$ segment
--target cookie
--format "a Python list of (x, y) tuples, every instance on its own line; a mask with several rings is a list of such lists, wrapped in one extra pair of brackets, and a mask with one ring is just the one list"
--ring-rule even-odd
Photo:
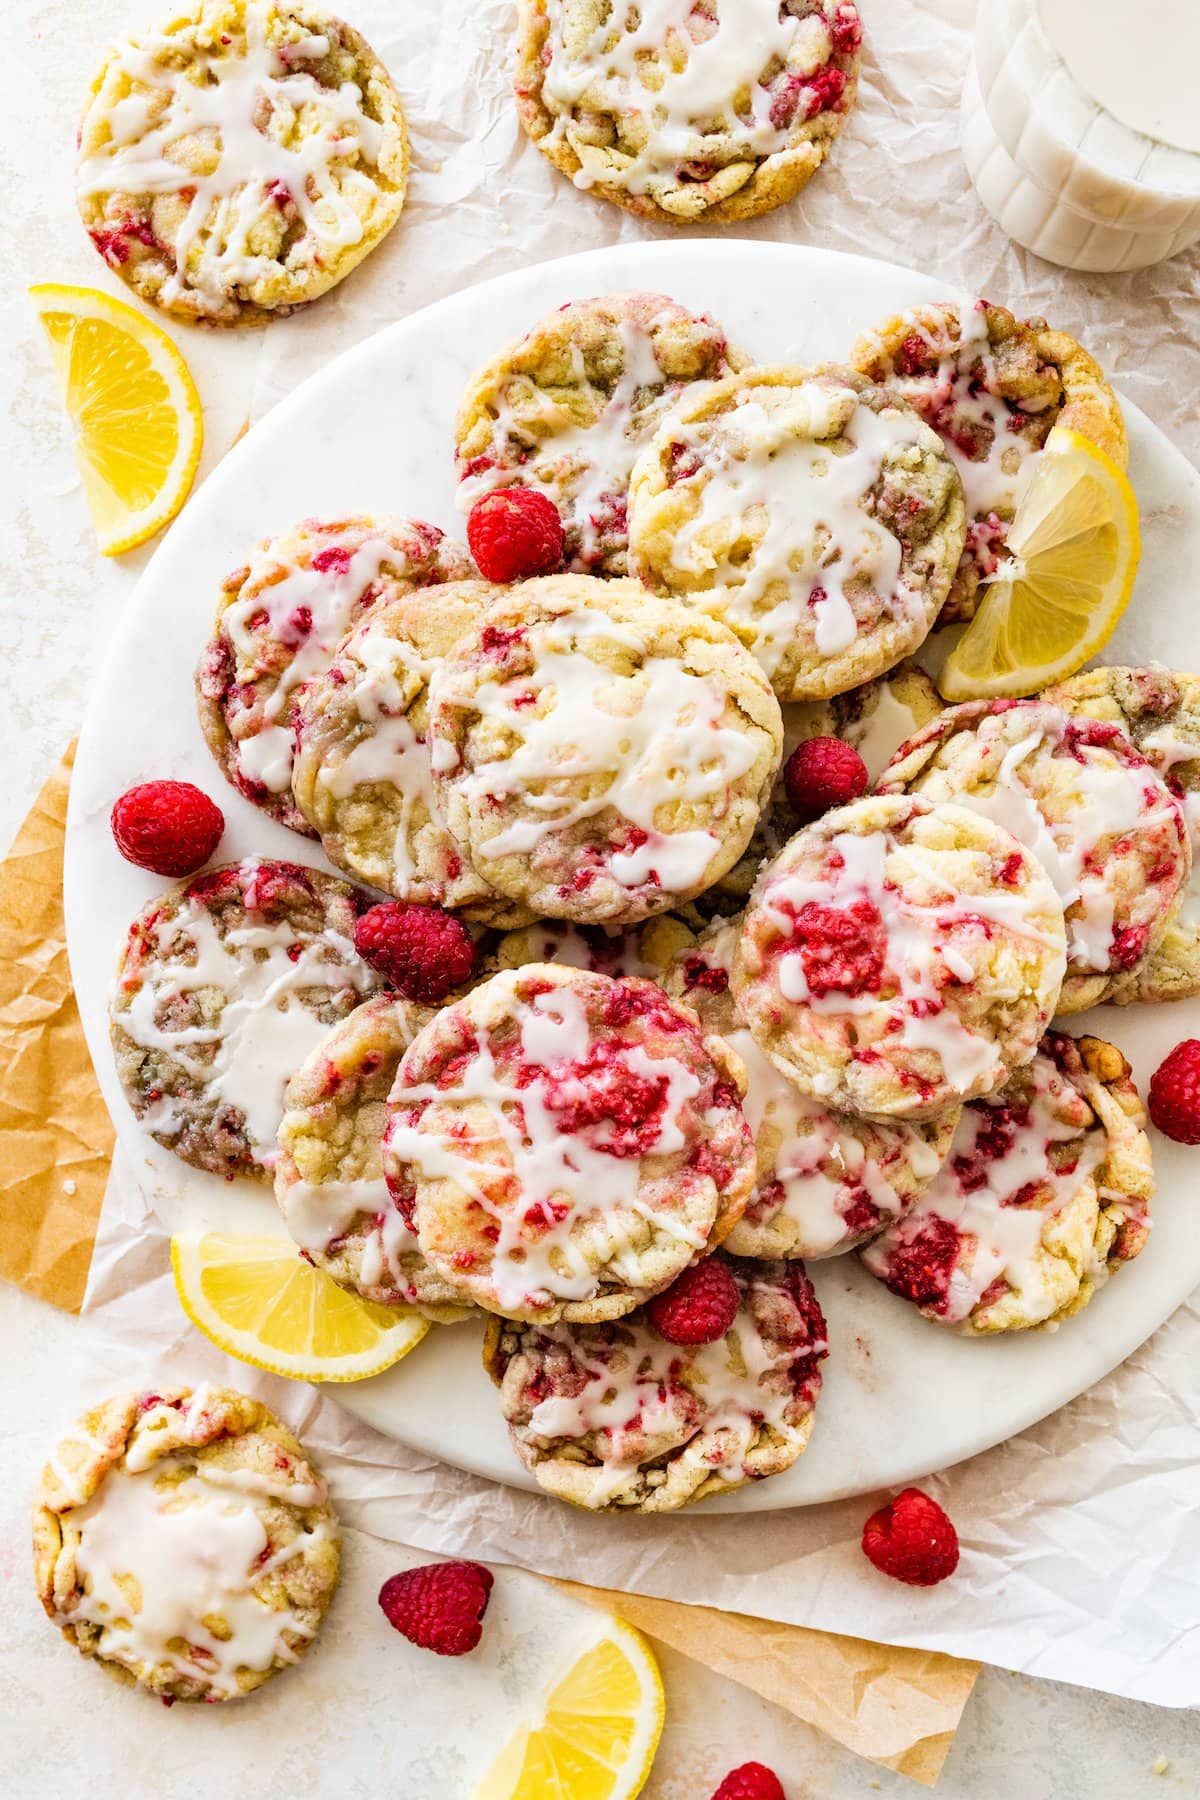
[(782, 702), (826, 699), (885, 673), (923, 643), (946, 597), (966, 539), (962, 485), (940, 439), (905, 402), (850, 370), (831, 365), (811, 370), (789, 367), (753, 368), (685, 395), (662, 424), (632, 471), (629, 514), (631, 567), (653, 590), (673, 595), (731, 627), (761, 663)]
[(796, 1463), (811, 1435), (827, 1345), (825, 1321), (801, 1262), (747, 1262), (726, 1258), (742, 1298), (727, 1336), (704, 1346), (678, 1346), (659, 1337), (641, 1314), (611, 1323), (576, 1325), (489, 1321), (483, 1361), (500, 1389), (501, 1408), (519, 1459), (546, 1492), (588, 1510), (662, 1513), (782, 1472)]
[(967, 298), (922, 306), (891, 318), (858, 340), (850, 359), (862, 373), (901, 394), (941, 436), (957, 467), (967, 496), (968, 538), (941, 622), (962, 622), (974, 616), (980, 590), (1007, 552), (1006, 534), (1032, 463), (1056, 424), (1085, 436), (1124, 468), (1127, 461), (1127, 438), (1119, 402), (1096, 360), (1072, 338), (1038, 318), (1021, 321), (1003, 306)]
[(948, 1163), (906, 1216), (860, 1252), (865, 1266), (895, 1293), (916, 1305), (926, 1318), (973, 1336), (1026, 1329), (1064, 1319), (1080, 1310), (1115, 1269), (1138, 1255), (1146, 1243), (1154, 1181), (1145, 1113), (1121, 1051), (1097, 1038), (1051, 1033), (1032, 1062), (1013, 1076), (997, 1094), (974, 1100), (964, 1110)]
[(263, 541), (222, 584), (213, 632), (196, 673), (201, 726), (207, 743), (225, 775), (248, 799), (294, 830), (315, 836), (312, 827), (296, 805), (291, 792), (295, 723), (305, 686), (328, 667), (341, 640), (375, 605), (422, 586), (471, 577), (475, 570), (468, 553), (433, 526), (417, 521), (352, 516), (326, 521), (307, 519), (290, 531)]
[(728, 984), (741, 923), (735, 922), (716, 927), (677, 956), (663, 983), (668, 994), (694, 1008), (707, 1031), (718, 1034), (743, 1062), (748, 1080), (742, 1106), (756, 1143), (756, 1186), (745, 1211), (724, 1243), (730, 1254), (743, 1257), (819, 1259), (839, 1254), (871, 1238), (910, 1208), (945, 1162), (958, 1114), (954, 1111), (939, 1120), (919, 1124), (871, 1122), (836, 1113), (800, 1091), (770, 1062), (745, 1025)]
[(204, 873), (153, 899), (133, 923), (124, 948), (110, 1004), (111, 1036), (118, 1074), (134, 1115), (149, 1134), (191, 1165), (219, 1175), (270, 1178), (286, 1082), (333, 1025), (381, 985), (378, 976), (357, 956), (352, 939), (361, 896), (344, 882), (296, 864), (252, 859)]
[(435, 1012), (386, 993), (366, 1002), (330, 1030), (287, 1085), (274, 1171), (275, 1195), (287, 1228), (309, 1261), (350, 1291), (379, 1304), (414, 1307), (445, 1323), (463, 1317), (461, 1297), (432, 1271), (419, 1252), (415, 1236), (388, 1191), (383, 1172), (381, 1142), (386, 1119), (386, 1102), (405, 1050)]
[(406, 1053), (390, 1098), (383, 1161), (389, 1184), (430, 1265), (468, 1300), (513, 1319), (591, 1321), (619, 1317), (659, 1290), (729, 1231), (748, 1199), (754, 1176), (753, 1144), (740, 1107), (741, 1068), (719, 1039), (705, 1037), (693, 1012), (675, 1005), (652, 983), (536, 963), (496, 975), (432, 1020)]
[(1072, 713), (1116, 723), (1167, 784), (1180, 803), (1188, 828), (1192, 854), (1190, 878), (1157, 946), (1142, 961), (1113, 980), (1105, 998), (1120, 1005), (1134, 1001), (1157, 1002), (1188, 998), (1200, 992), (1200, 676), (1152, 666), (1139, 668), (1105, 668), (1089, 670), (1047, 690), (1042, 699)]
[(496, 947), (495, 966), (501, 969), (519, 969), (529, 963), (552, 963), (616, 977), (636, 976), (660, 981), (676, 956), (695, 942), (696, 933), (689, 924), (676, 915), (657, 915), (640, 926), (627, 929), (572, 925), (562, 921), (545, 921), (505, 935)]
[(572, 302), (549, 315), (480, 370), (468, 386), (459, 407), (455, 434), (460, 508), (466, 513), (479, 498), (501, 486), (533, 486), (553, 500), (564, 525), (566, 565), (571, 571), (610, 577), (627, 573), (629, 476), (635, 459), (670, 406), (693, 382), (720, 379), (748, 360), (728, 345), (723, 329), (705, 315), (695, 315), (664, 295), (625, 293)]
[(492, 885), (539, 916), (591, 924), (630, 923), (676, 906), (707, 888), (737, 861), (748, 844), (778, 764), (783, 732), (778, 705), (755, 662), (725, 629), (673, 601), (656, 599), (629, 581), (604, 582), (569, 575), (528, 582), (511, 590), (446, 657), (432, 685), (429, 728), (434, 781), (443, 818), (475, 869)]
[(966, 807), (1005, 827), (1036, 856), (1052, 879), (1067, 916), (1068, 968), (1059, 1010), (1073, 1013), (1100, 1002), (1157, 948), (1188, 879), (1191, 863), (1190, 837), (1180, 803), (1116, 724), (1070, 714), (1045, 700), (972, 702), (946, 710), (906, 744), (877, 784), (880, 792), (919, 794), (928, 801)]
[(60, 1444), (43, 1472), (33, 1511), (36, 1590), (46, 1611), (68, 1642), (127, 1685), (137, 1685), (165, 1701), (222, 1702), (250, 1693), (308, 1651), (338, 1586), (340, 1533), (324, 1482), (295, 1437), (259, 1401), (228, 1389), (206, 1386), (171, 1387), (114, 1398), (90, 1410)]
[(576, 185), (646, 219), (679, 225), (738, 222), (791, 201), (820, 167), (845, 121), (857, 91), (862, 31), (856, 6), (845, 0), (723, 0), (715, 7), (688, 0), (660, 0), (652, 7), (623, 0), (519, 0), (516, 92), (520, 121), (532, 141)]
[(457, 580), (432, 588), (411, 590), (379, 605), (343, 643), (328, 669), (306, 688), (298, 716), (292, 784), (295, 801), (333, 863), (354, 876), (404, 901), (463, 909), (483, 923), (524, 923), (528, 912), (497, 892), (476, 872), (444, 823), (436, 795), (429, 748), (430, 685), (448, 650), (484, 616), (488, 604), (500, 591), (478, 580)]
[(1057, 1005), (1065, 964), (1066, 935), (1061, 902), (1041, 865), (1007, 831), (965, 808), (899, 796), (878, 796), (833, 811), (798, 833), (759, 877), (737, 943), (731, 981), (738, 1009), (765, 1054), (801, 1091), (837, 1110), (884, 1121), (935, 1119), (967, 1099), (989, 1092), (1032, 1057)]
[(398, 93), (385, 69), (358, 31), (303, 0), (189, 0), (168, 19), (113, 46), (93, 83), (78, 136), (77, 197), (82, 221), (107, 264), (141, 299), (181, 318), (223, 325), (256, 323), (290, 312), (336, 285), (371, 251), (397, 220), (404, 202), (408, 165), (407, 131)]

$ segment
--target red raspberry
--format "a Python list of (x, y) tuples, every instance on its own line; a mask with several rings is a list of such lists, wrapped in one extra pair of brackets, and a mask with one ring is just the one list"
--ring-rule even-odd
[(850, 0), (842, 0), (829, 24), (835, 52), (848, 56), (861, 46), (863, 30), (856, 6)]
[(467, 526), (468, 543), (480, 571), (487, 580), (505, 584), (551, 573), (561, 565), (566, 541), (561, 520), (553, 501), (536, 489), (516, 487), (496, 490), (479, 499), (470, 510)]
[(116, 847), (127, 861), (161, 876), (180, 877), (195, 873), (213, 855), (225, 829), (225, 818), (216, 804), (192, 783), (162, 780), (138, 785), (125, 792), (113, 806), (110, 823)]
[(954, 1572), (959, 1562), (959, 1545), (955, 1526), (940, 1505), (916, 1488), (907, 1488), (867, 1519), (862, 1532), (862, 1548), (869, 1561), (883, 1573), (909, 1585), (925, 1587), (936, 1585)]
[(799, 950), (805, 978), (812, 995), (819, 998), (835, 991), (855, 995), (880, 989), (887, 962), (887, 942), (881, 914), (869, 899), (863, 898), (841, 908), (807, 900), (797, 911), (793, 924), (792, 940)]
[(488, 1568), (470, 1561), (452, 1561), (413, 1568), (389, 1578), (379, 1590), (379, 1603), (390, 1624), (415, 1645), (441, 1655), (458, 1656), (474, 1650), (482, 1638), (481, 1622), (487, 1608), (494, 1577)]
[(1164, 1135), (1182, 1144), (1200, 1145), (1200, 1039), (1185, 1039), (1171, 1051), (1151, 1078), (1148, 1096), (1148, 1109), (1151, 1120)]
[(778, 1777), (760, 1762), (748, 1762), (728, 1773), (712, 1796), (712, 1800), (786, 1800), (785, 1791)]
[(357, 920), (353, 939), (358, 953), (406, 999), (430, 1005), (439, 1004), (451, 991), (469, 981), (476, 967), (476, 947), (468, 931), (459, 919), (438, 907), (386, 901), (371, 908)]
[(915, 1234), (890, 1250), (883, 1281), (891, 1291), (917, 1305), (942, 1310), (946, 1305), (951, 1277), (963, 1242), (955, 1224), (935, 1214), (929, 1214)]
[(728, 1266), (717, 1257), (691, 1264), (670, 1286), (647, 1302), (646, 1312), (650, 1325), (667, 1341), (682, 1345), (698, 1345), (717, 1341), (729, 1330), (738, 1310), (740, 1296), (737, 1284)]
[(792, 753), (784, 767), (783, 778), (788, 800), (797, 817), (806, 823), (814, 820), (830, 809), (850, 803), (864, 795), (868, 785), (868, 773), (862, 757), (852, 746), (835, 737), (815, 737), (801, 743)]

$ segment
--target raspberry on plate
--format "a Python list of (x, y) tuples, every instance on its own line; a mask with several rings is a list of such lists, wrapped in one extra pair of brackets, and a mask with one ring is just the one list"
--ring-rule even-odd
[(468, 545), (484, 578), (500, 583), (514, 582), (552, 573), (562, 565), (566, 537), (558, 510), (548, 497), (536, 489), (513, 487), (488, 493), (474, 504), (467, 520)]
[(647, 1305), (648, 1320), (658, 1334), (670, 1342), (682, 1345), (708, 1344), (724, 1337), (738, 1312), (739, 1288), (727, 1264), (717, 1259), (706, 1259), (689, 1267), (664, 1291), (653, 1298)]
[(953, 1573), (959, 1562), (959, 1543), (955, 1527), (942, 1507), (918, 1489), (907, 1488), (868, 1518), (862, 1530), (862, 1549), (867, 1558), (881, 1572), (910, 1586), (933, 1587)]
[(783, 770), (783, 780), (790, 805), (797, 818), (806, 824), (830, 809), (850, 803), (865, 794), (869, 783), (868, 771), (861, 755), (853, 746), (835, 737), (823, 736), (809, 739), (799, 744), (788, 759)]
[(476, 948), (470, 933), (459, 919), (437, 907), (385, 902), (371, 908), (355, 923), (354, 942), (359, 954), (407, 1000), (435, 1006), (468, 981), (475, 970)]
[(191, 783), (163, 780), (141, 784), (126, 791), (113, 806), (110, 823), (116, 847), (124, 858), (139, 867), (164, 877), (182, 877), (196, 872), (214, 854), (226, 826), (222, 812), (211, 799)]
[(1170, 1139), (1188, 1145), (1200, 1145), (1200, 1039), (1191, 1038), (1183, 1041), (1168, 1054), (1151, 1079), (1148, 1095), (1148, 1110), (1152, 1123)]
[(755, 1761), (741, 1765), (726, 1775), (713, 1795), (711, 1800), (786, 1800), (785, 1791), (777, 1775), (763, 1764)]
[(388, 1578), (379, 1591), (379, 1603), (390, 1624), (414, 1644), (440, 1655), (459, 1656), (474, 1650), (482, 1638), (482, 1620), (487, 1608), (494, 1579), (490, 1569), (472, 1561), (452, 1561), (413, 1568)]

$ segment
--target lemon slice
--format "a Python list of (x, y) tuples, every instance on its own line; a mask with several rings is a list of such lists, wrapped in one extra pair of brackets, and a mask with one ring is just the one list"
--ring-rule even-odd
[(539, 1717), (519, 1728), (476, 1789), (472, 1800), (633, 1800), (648, 1778), (662, 1730), (664, 1711), (663, 1684), (653, 1655), (643, 1635), (617, 1619), (605, 1619), (595, 1640), (582, 1652), (547, 1697)]
[(276, 1236), (213, 1234), (172, 1237), (172, 1267), (180, 1303), (193, 1324), (228, 1354), (278, 1374), (313, 1382), (346, 1382), (370, 1377), (392, 1366), (411, 1351), (431, 1327), (423, 1316), (360, 1300), (302, 1258), (292, 1241)]
[(946, 701), (1029, 695), (1074, 673), (1106, 644), (1129, 601), (1141, 553), (1137, 502), (1127, 477), (1106, 454), (1073, 430), (1055, 426), (1037, 460), (1007, 536), (1010, 555), (986, 589), (976, 615), (945, 663), (937, 684)]
[(28, 290), (49, 339), (62, 398), (75, 428), (74, 453), (102, 552), (111, 557), (142, 543), (164, 527), (180, 509), (192, 485), (202, 445), (202, 416), (199, 398), (185, 362), (166, 333), (131, 307), (91, 288), (44, 283)]

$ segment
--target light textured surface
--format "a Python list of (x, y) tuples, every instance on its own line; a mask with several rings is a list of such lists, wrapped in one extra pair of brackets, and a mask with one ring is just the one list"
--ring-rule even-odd
[[(203, 1787), (240, 1800), (275, 1791), (420, 1800), (467, 1791), (472, 1776), (461, 1747), (498, 1733), (540, 1679), (537, 1658), (560, 1631), (563, 1605), (531, 1578), (506, 1573), (490, 1616), (500, 1628), (482, 1660), (447, 1671), (382, 1628), (372, 1598), (379, 1580), (405, 1560), (366, 1531), (349, 1533), (347, 1582), (319, 1655), (257, 1701), (222, 1719), (163, 1711), (113, 1689), (61, 1648), (34, 1600), (25, 1544), (25, 1510), (48, 1437), (73, 1416), (89, 1352), (80, 1327), (8, 1288), (1, 1291), (0, 1583), (7, 1625), (0, 1661), (0, 1731), (11, 1788), (25, 1800), (116, 1792), (172, 1800)], [(0, 832), (7, 839), (77, 723), (90, 674), (148, 550), (108, 566), (95, 555), (40, 337), (22, 293), (30, 279), (81, 280), (118, 291), (73, 222), (70, 139), (80, 99), (105, 36), (154, 7), (115, 0), (9, 0), (8, 83), (0, 166), (8, 237), (1, 315), (11, 364), (0, 431), (6, 487), (0, 570), (6, 626), (0, 737), (8, 779), (0, 796)], [(469, 282), (549, 255), (657, 234), (572, 191), (521, 138), (505, 85), (510, 0), (411, 0), (404, 8), (357, 0), (351, 13), (397, 77), (415, 131), (415, 176), (406, 217), (374, 259), (311, 313), (241, 338), (177, 332), (206, 400), (207, 471), (245, 421), (316, 366), (388, 320)], [(746, 232), (905, 259), (1052, 319), (1083, 337), (1133, 398), (1196, 460), (1200, 426), (1193, 402), (1200, 374), (1199, 252), (1133, 277), (1071, 277), (1009, 247), (975, 200), (957, 154), (957, 106), (972, 0), (874, 0), (859, 105), (828, 166), (798, 203)], [(982, 1680), (938, 1791), (954, 1800), (1114, 1800), (1196, 1792), (1200, 1785), (1196, 1718), (991, 1671)], [(664, 1656), (672, 1713), (648, 1800), (698, 1800), (731, 1762), (753, 1753), (782, 1770), (792, 1793), (851, 1797), (914, 1792), (676, 1655)], [(1149, 1359), (1129, 1392), (1151, 1414), (1169, 1382)], [(1177, 1434), (1161, 1450), (1182, 1469), (1195, 1460), (1183, 1409)], [(1132, 1483), (1116, 1531), (1147, 1529)], [(1025, 1452), (1035, 1461), (1056, 1455), (1050, 1435)], [(1200, 1329), (1190, 1314), (1169, 1329)]]

